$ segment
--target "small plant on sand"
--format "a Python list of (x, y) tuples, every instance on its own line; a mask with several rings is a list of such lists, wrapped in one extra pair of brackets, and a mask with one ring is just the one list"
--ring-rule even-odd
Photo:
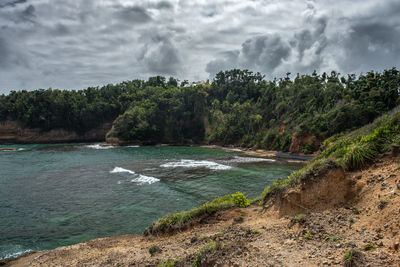
[(152, 256), (156, 253), (161, 251), (161, 250), (158, 246), (154, 245), (150, 246), (148, 250), (151, 256)]
[(233, 201), (237, 207), (244, 208), (250, 205), (250, 200), (245, 197), (242, 193), (237, 192), (236, 194), (232, 194)]
[(357, 266), (357, 261), (361, 256), (361, 252), (357, 249), (353, 248), (351, 249), (346, 251), (345, 255), (344, 256), (344, 263), (345, 267), (353, 267)]
[(310, 239), (312, 239), (312, 235), (308, 229), (305, 235), (305, 238)]
[(361, 211), (358, 209), (356, 207), (353, 211), (353, 214), (357, 215), (361, 214)]
[(342, 237), (341, 235), (331, 235), (333, 236), (329, 236), (327, 239), (328, 242), (335, 242), (339, 241)]
[(198, 239), (200, 240), (200, 241), (205, 239), (207, 237), (203, 234), (201, 234)]
[(376, 249), (377, 248), (373, 245), (368, 243), (368, 244), (365, 245), (364, 250), (367, 251), (371, 251)]
[(181, 260), (179, 259), (168, 259), (170, 260), (166, 260), (161, 263), (156, 266), (158, 267), (174, 267), (176, 263), (177, 263)]
[(301, 213), (299, 214), (298, 214), (292, 217), (291, 220), (296, 221), (294, 222), (299, 222), (304, 220), (306, 215)]

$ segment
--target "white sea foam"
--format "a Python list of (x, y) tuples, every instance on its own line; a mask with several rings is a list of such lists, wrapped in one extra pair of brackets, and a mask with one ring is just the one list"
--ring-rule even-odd
[(112, 171), (109, 172), (112, 173), (126, 173), (135, 174), (135, 172), (130, 170), (119, 167), (115, 167)]
[(277, 160), (273, 159), (261, 158), (249, 157), (245, 157), (235, 156), (234, 159), (230, 160), (230, 162), (240, 162), (238, 163), (247, 162), (274, 162)]
[(181, 161), (175, 162), (170, 162), (160, 165), (160, 167), (171, 168), (183, 167), (186, 168), (199, 168), (203, 167), (206, 168), (213, 170), (228, 170), (232, 168), (233, 167), (229, 166), (210, 161), (204, 160), (190, 160), (182, 159)]
[(5, 152), (13, 152), (26, 150), (23, 148), (16, 148), (18, 149), (11, 148), (13, 149), (8, 149), (0, 150), (0, 151)]
[[(19, 251), (14, 253), (8, 254), (4, 257), (5, 259), (8, 258), (15, 258), (28, 253), (33, 251), (30, 249), (26, 249), (28, 250)], [(0, 259), (1, 261), (1, 257)]]
[(137, 148), (141, 146), (137, 145), (128, 145), (130, 146), (126, 146), (124, 147), (133, 148)]
[[(156, 182), (161, 181), (157, 178), (148, 176), (140, 174), (136, 174), (134, 171), (126, 169), (120, 167), (116, 167), (109, 173), (128, 173), (132, 175), (133, 175), (134, 179), (132, 179), (129, 181), (134, 183), (141, 184), (152, 184)], [(118, 181), (118, 184), (122, 184), (124, 182), (122, 181)]]
[(137, 183), (139, 184), (143, 184), (147, 183), (148, 184), (152, 184), (156, 182), (159, 182), (160, 180), (160, 179), (153, 177), (143, 175), (139, 174), (137, 175), (138, 177), (136, 178), (131, 180), (131, 182)]
[(93, 145), (87, 145), (84, 147), (95, 149), (99, 149), (101, 150), (114, 148), (114, 146), (106, 145), (95, 144)]
[(224, 150), (236, 152), (242, 152), (244, 151), (238, 148), (223, 148)]

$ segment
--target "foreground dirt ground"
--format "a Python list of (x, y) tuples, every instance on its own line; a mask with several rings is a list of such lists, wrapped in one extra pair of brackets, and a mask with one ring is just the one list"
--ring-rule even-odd
[[(303, 211), (282, 207), (282, 203), (277, 201), (266, 206), (258, 206), (254, 205), (244, 209), (237, 209), (221, 212), (188, 230), (168, 235), (147, 237), (136, 235), (129, 235), (91, 240), (84, 243), (48, 251), (32, 253), (14, 260), (0, 261), (0, 265), (11, 266), (156, 266), (167, 261), (175, 261), (175, 266), (345, 266), (345, 253), (353, 248), (359, 251), (350, 266), (400, 266), (400, 173), (399, 166), (400, 158), (387, 156), (363, 171), (343, 174), (357, 190), (347, 201), (335, 202), (330, 205), (316, 205), (316, 209), (304, 207)], [(314, 188), (318, 194), (318, 185)], [(327, 191), (321, 190), (322, 195)], [(313, 183), (319, 184), (318, 180)]]

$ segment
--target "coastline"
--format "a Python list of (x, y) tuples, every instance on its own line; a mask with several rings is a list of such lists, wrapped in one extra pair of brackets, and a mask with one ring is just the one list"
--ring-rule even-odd
[[(80, 243), (51, 250), (29, 253), (16, 258), (0, 260), (0, 265), (10, 266), (191, 266), (196, 261), (202, 264), (197, 266), (243, 266), (349, 266), (346, 256), (349, 251), (354, 251), (354, 266), (400, 266), (399, 241), (398, 206), (400, 202), (398, 178), (399, 158), (387, 155), (361, 171), (352, 171), (348, 172), (332, 170), (310, 181), (307, 187), (298, 186), (285, 194), (275, 196), (275, 202), (262, 206), (254, 204), (246, 208), (234, 208), (220, 211), (181, 230), (173, 233), (150, 236), (136, 235), (124, 235), (93, 239)], [(380, 183), (368, 182), (378, 176), (388, 184), (383, 190)], [(301, 207), (288, 200), (296, 195), (300, 196)], [(381, 197), (382, 193), (389, 199), (383, 208)]]
[(276, 158), (283, 159), (296, 160), (304, 162), (309, 160), (313, 158), (315, 155), (313, 154), (309, 155), (294, 153), (284, 152), (271, 150), (259, 149), (246, 148), (231, 146), (233, 147), (228, 147), (217, 145), (200, 145), (200, 147), (218, 149), (220, 149), (228, 151), (233, 151), (242, 152), (246, 154), (246, 155), (267, 158)]

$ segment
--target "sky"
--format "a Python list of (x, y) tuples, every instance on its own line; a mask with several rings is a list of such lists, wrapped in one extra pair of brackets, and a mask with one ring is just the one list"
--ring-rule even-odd
[(320, 73), (334, 70), (343, 74), (351, 73), (358, 74), (373, 70), (380, 71), (400, 65), (400, 0), (367, 0), (359, 1), (337, 0), (309, 1), (285, 0), (152, 0), (145, 1), (135, 0), (0, 0), (0, 93), (7, 93), (13, 90), (29, 90), (42, 88), (79, 89), (159, 75), (167, 77), (172, 76), (181, 80), (198, 81), (212, 79), (219, 71), (237, 68), (260, 72), (268, 79), (283, 77), (289, 72), (293, 75), (311, 73), (315, 70)]

